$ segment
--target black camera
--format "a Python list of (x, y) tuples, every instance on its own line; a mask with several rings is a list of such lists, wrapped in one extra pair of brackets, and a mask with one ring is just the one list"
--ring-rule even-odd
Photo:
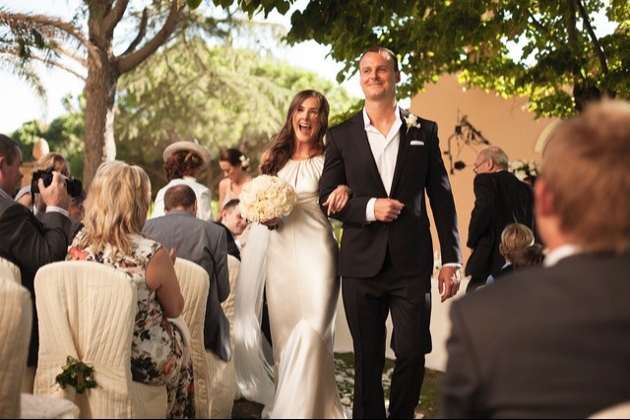
[[(37, 170), (32, 174), (31, 191), (32, 194), (39, 193), (38, 180), (41, 178), (43, 181), (45, 187), (48, 187), (52, 182), (53, 177), (52, 173), (54, 170), (53, 166), (44, 170)], [(71, 197), (78, 197), (82, 192), (82, 183), (80, 180), (69, 177), (65, 179), (66, 188), (68, 193)]]

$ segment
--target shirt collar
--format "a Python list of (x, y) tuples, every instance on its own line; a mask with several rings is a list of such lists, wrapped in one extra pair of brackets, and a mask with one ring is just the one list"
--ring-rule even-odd
[(547, 267), (555, 265), (562, 259), (572, 256), (581, 252), (581, 250), (579, 246), (569, 244), (565, 244), (556, 248), (548, 253), (545, 258), (543, 265)]
[[(371, 126), (371, 122), (366, 110), (364, 106), (362, 110), (364, 125), (364, 129), (366, 129)], [(400, 107), (396, 105), (395, 116), (396, 119), (394, 123), (395, 124), (402, 121), (400, 115)]]

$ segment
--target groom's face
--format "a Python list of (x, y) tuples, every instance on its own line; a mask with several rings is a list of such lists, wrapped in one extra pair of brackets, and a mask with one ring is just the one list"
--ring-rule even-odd
[(400, 73), (395, 71), (393, 61), (388, 57), (387, 53), (368, 52), (362, 58), (360, 64), (360, 85), (367, 100), (376, 100), (387, 99), (391, 97), (395, 98), (395, 93), (396, 85), (400, 79)]

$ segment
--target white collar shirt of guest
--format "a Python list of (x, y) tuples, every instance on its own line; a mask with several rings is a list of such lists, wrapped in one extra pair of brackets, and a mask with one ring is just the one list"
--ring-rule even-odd
[(557, 264), (560, 260), (571, 256), (580, 253), (581, 249), (577, 246), (569, 244), (565, 244), (556, 248), (548, 253), (545, 258), (543, 264), (546, 268)]

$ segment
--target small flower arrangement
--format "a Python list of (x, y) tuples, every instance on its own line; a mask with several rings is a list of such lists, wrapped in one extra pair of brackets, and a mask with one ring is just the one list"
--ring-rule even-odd
[(537, 177), (539, 174), (539, 162), (533, 159), (527, 160), (520, 160), (510, 161), (508, 164), (508, 170), (514, 174), (518, 179), (522, 181), (533, 178)]
[[(266, 175), (260, 175), (245, 183), (239, 196), (240, 204), (240, 210), (242, 217), (251, 222), (263, 223), (278, 217), (290, 214), (297, 200), (296, 194), (292, 186), (285, 180), (276, 176)], [(270, 230), (277, 228), (277, 224), (272, 226), (268, 226)]]
[(62, 372), (56, 376), (55, 381), (58, 384), (64, 389), (69, 385), (75, 388), (77, 393), (80, 394), (84, 393), (86, 389), (96, 388), (97, 384), (94, 378), (94, 368), (71, 356), (67, 356), (66, 364), (62, 366)]
[(243, 169), (248, 169), (250, 165), (250, 160), (243, 154), (240, 155), (239, 160)]
[(418, 121), (418, 116), (415, 115), (410, 113), (405, 119), (406, 124), (407, 128), (406, 133), (408, 133), (411, 128), (421, 128), (421, 124)]

